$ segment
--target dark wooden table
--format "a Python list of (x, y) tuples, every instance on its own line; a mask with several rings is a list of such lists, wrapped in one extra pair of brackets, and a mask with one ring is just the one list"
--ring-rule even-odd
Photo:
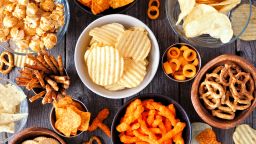
[[(111, 113), (110, 117), (104, 122), (110, 127), (115, 114), (127, 99), (115, 100), (103, 98), (95, 94), (86, 88), (79, 78), (76, 71), (74, 61), (74, 54), (76, 42), (80, 34), (86, 26), (96, 19), (97, 17), (87, 14), (79, 9), (74, 3), (73, 0), (69, 0), (71, 11), (71, 21), (65, 38), (57, 48), (51, 51), (54, 55), (62, 55), (67, 71), (71, 78), (72, 84), (69, 90), (69, 94), (78, 99), (82, 100), (92, 114), (93, 119), (100, 109), (107, 107), (110, 109)], [(149, 93), (157, 93), (165, 95), (172, 98), (181, 104), (188, 114), (192, 122), (202, 121), (193, 108), (190, 97), (190, 91), (192, 82), (182, 83), (177, 83), (166, 78), (160, 66), (153, 80), (140, 94)], [(164, 3), (165, 0), (162, 0), (161, 9), (161, 15), (159, 19), (153, 21), (147, 18), (146, 12), (148, 0), (137, 0), (136, 5), (126, 13), (139, 19), (148, 25), (154, 33), (159, 43), (161, 55), (167, 47), (176, 42), (181, 42), (178, 36), (174, 33), (169, 24), (165, 14)], [(256, 65), (256, 41), (252, 42), (246, 42), (238, 40), (238, 41), (224, 47), (214, 49), (204, 48), (198, 48), (202, 58), (202, 63), (203, 65), (213, 58), (226, 53), (235, 54), (245, 58)], [(29, 116), (27, 124), (27, 127), (43, 127), (52, 129), (49, 122), (49, 114), (51, 105), (47, 105), (43, 106), (39, 100), (37, 102), (29, 104)], [(86, 132), (84, 134), (76, 138), (70, 139), (65, 139), (68, 144), (80, 144), (93, 135), (97, 135), (103, 139), (105, 144), (111, 144), (111, 139), (106, 136), (102, 131), (98, 130), (90, 134)], [(214, 129), (217, 133), (218, 139), (224, 144), (233, 144), (232, 136), (234, 129), (224, 130), (218, 129)], [(243, 122), (248, 124), (254, 128), (256, 128), (256, 110)], [(0, 75), (2, 77), (6, 77), (14, 81), (19, 69), (15, 69), (7, 76)], [(33, 93), (26, 92), (29, 97)], [(252, 1), (256, 4), (255, 0)]]

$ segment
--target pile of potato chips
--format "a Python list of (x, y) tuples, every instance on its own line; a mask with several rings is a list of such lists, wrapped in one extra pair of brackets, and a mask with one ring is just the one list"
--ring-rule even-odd
[(56, 117), (55, 128), (68, 137), (77, 135), (77, 132), (80, 131), (87, 131), (89, 127), (89, 123), (91, 114), (89, 112), (85, 112), (85, 109), (77, 102), (73, 101), (71, 97), (67, 96), (57, 101), (54, 102), (55, 112)]
[(111, 23), (92, 29), (89, 34), (92, 38), (90, 46), (85, 53), (84, 59), (87, 65), (89, 75), (91, 79), (94, 83), (98, 85), (103, 86), (107, 89), (113, 91), (121, 90), (125, 88), (132, 88), (136, 87), (143, 81), (145, 76), (147, 72), (147, 66), (148, 64), (147, 57), (151, 49), (151, 42), (145, 29), (140, 27), (133, 27), (126, 30), (122, 24), (116, 23)]
[(199, 36), (205, 34), (207, 34), (214, 38), (219, 39), (223, 43), (227, 43), (232, 39), (233, 35), (233, 31), (231, 23), (227, 15), (227, 13), (233, 9), (236, 5), (240, 4), (241, 0), (192, 0), (188, 1), (184, 0), (179, 0), (179, 3), (181, 12), (179, 16), (178, 20), (176, 24), (177, 26), (183, 19), (183, 27), (186, 37), (191, 38)]
[(122, 7), (127, 5), (135, 1), (133, 0), (78, 0), (79, 2), (85, 6), (89, 7), (94, 15), (96, 15), (110, 8), (110, 7), (114, 9)]
[(7, 85), (0, 84), (0, 92), (1, 90), (0, 97), (0, 133), (3, 132), (14, 133), (15, 131), (15, 122), (27, 117), (29, 115), (26, 113), (18, 113), (19, 109), (19, 106), (22, 101), (26, 99), (26, 95), (15, 86), (11, 84), (5, 84)]

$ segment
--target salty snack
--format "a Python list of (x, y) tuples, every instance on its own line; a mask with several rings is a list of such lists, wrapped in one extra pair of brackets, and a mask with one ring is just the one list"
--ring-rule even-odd
[(199, 62), (197, 54), (197, 52), (191, 48), (189, 48), (189, 46), (184, 45), (179, 48), (177, 47), (170, 47), (166, 53), (166, 60), (163, 64), (163, 68), (166, 74), (167, 74), (173, 77), (174, 79), (182, 81), (184, 80), (193, 78), (196, 75), (199, 68), (198, 69)]
[(175, 142), (173, 143), (179, 144), (184, 143), (182, 136), (182, 132), (186, 125), (184, 122), (180, 122), (180, 120), (176, 118), (176, 112), (175, 108), (173, 104), (166, 106), (158, 102), (156, 102), (152, 99), (141, 101), (140, 99), (136, 99), (128, 105), (125, 115), (122, 118), (119, 125), (115, 128), (121, 134), (119, 135), (121, 143), (144, 143), (155, 144), (170, 143)]
[[(33, 61), (27, 58), (26, 55), (24, 55), (14, 54), (14, 64), (15, 66), (20, 68), (24, 68), (24, 65), (25, 63), (30, 64), (32, 65), (33, 63)], [(28, 53), (31, 51), (27, 50), (18, 49), (16, 50), (15, 51), (15, 52), (22, 53)]]
[(206, 74), (204, 81), (200, 84), (199, 91), (200, 98), (204, 104), (206, 109), (210, 110), (212, 113), (212, 115), (221, 119), (231, 120), (235, 118), (235, 112), (245, 110), (251, 106), (254, 99), (254, 91), (255, 87), (253, 78), (252, 78), (250, 73), (245, 72), (242, 68), (234, 63), (227, 63), (217, 67), (210, 73)]
[(255, 144), (256, 132), (256, 130), (252, 128), (248, 125), (247, 124), (243, 124), (238, 126), (237, 127), (234, 133), (233, 134), (233, 139), (235, 144)]
[[(7, 51), (5, 51), (1, 53), (0, 56), (0, 73), (4, 74), (5, 75), (9, 74), (12, 70), (14, 66), (14, 61), (13, 54)], [(8, 59), (5, 58), (7, 57)]]
[(70, 80), (68, 76), (64, 74), (63, 63), (61, 57), (62, 56), (58, 56), (58, 60), (57, 60), (51, 55), (45, 51), (41, 51), (36, 56), (29, 54), (26, 57), (33, 61), (33, 65), (25, 63), (23, 68), (20, 72), (20, 76), (16, 78), (16, 82), (18, 85), (26, 87), (27, 90), (36, 90), (38, 93), (30, 98), (30, 102), (34, 102), (40, 98), (44, 98), (42, 100), (42, 104), (51, 103), (55, 100), (60, 96), (66, 94), (66, 90), (69, 88), (70, 84)]
[(197, 135), (199, 134), (206, 129), (211, 129), (213, 128), (209, 125), (205, 123), (199, 122), (195, 122), (191, 124), (192, 130), (192, 137), (191, 144), (199, 144), (197, 140), (196, 139)]
[(256, 7), (253, 5), (246, 4), (242, 4), (232, 12), (231, 17), (231, 22), (233, 27), (234, 33), (235, 36), (239, 35), (241, 31), (242, 31), (244, 27), (243, 27), (246, 23), (247, 21), (246, 17), (249, 17), (250, 11), (250, 6), (252, 7), (252, 11), (250, 21), (245, 31), (239, 38), (246, 41), (256, 40)]
[(60, 144), (59, 141), (53, 138), (49, 138), (42, 136), (38, 136), (40, 137), (37, 137), (31, 140), (26, 140), (21, 143), (22, 144)]
[(94, 140), (97, 144), (102, 144), (101, 140), (99, 140), (101, 139), (96, 136), (93, 136), (93, 138), (92, 136), (88, 142), (84, 142), (83, 144), (93, 144)]
[(9, 1), (1, 5), (3, 21), (0, 25), (0, 42), (6, 42), (11, 41), (15, 43), (18, 48), (27, 50), (30, 49), (37, 52), (44, 48), (51, 49), (56, 45), (57, 41), (57, 37), (56, 33), (65, 23), (64, 11), (64, 7), (62, 4), (58, 3), (53, 0), (36, 1), (32, 1), (26, 0), (28, 1)]
[(106, 125), (102, 122), (108, 117), (110, 112), (109, 113), (109, 109), (105, 108), (101, 110), (96, 117), (92, 122), (88, 129), (89, 132), (95, 131), (98, 127), (99, 128), (109, 137), (111, 137), (111, 133), (110, 130), (107, 125)]
[(231, 23), (228, 17), (225, 13), (230, 11), (231, 10), (238, 4), (242, 1), (238, 0), (224, 0), (226, 1), (220, 0), (222, 1), (216, 0), (192, 0), (188, 1), (184, 0), (180, 0), (178, 1), (179, 3), (181, 12), (177, 21), (176, 25), (179, 25), (183, 19), (183, 24), (182, 24), (184, 32), (186, 36), (186, 37), (191, 38), (197, 37), (202, 35), (207, 34), (214, 38), (219, 39), (223, 43), (227, 43), (232, 39), (233, 35), (233, 31)]
[(96, 84), (102, 86), (106, 89), (112, 91), (116, 91), (121, 90), (127, 88), (132, 88), (136, 87), (140, 85), (147, 73), (147, 67), (148, 63), (147, 58), (151, 49), (151, 43), (148, 34), (144, 28), (138, 27), (133, 27), (126, 30), (122, 24), (116, 23), (110, 23), (112, 24), (107, 24), (100, 27), (93, 28), (89, 33), (92, 38), (90, 43), (90, 47), (86, 51), (84, 56), (84, 60), (86, 63), (89, 75), (92, 81)]
[(82, 131), (87, 131), (89, 127), (89, 123), (91, 114), (89, 112), (85, 112), (85, 109), (78, 103), (72, 100), (73, 99), (69, 96), (64, 96), (66, 97), (61, 98), (53, 103), (55, 109), (56, 121), (54, 127), (55, 125), (55, 128), (66, 136), (68, 137), (72, 136), (77, 135), (77, 132)]
[(15, 122), (27, 117), (29, 115), (26, 113), (18, 113), (19, 109), (18, 108), (21, 102), (26, 99), (26, 95), (14, 85), (10, 84), (0, 84), (0, 134), (1, 132), (14, 133), (15, 131)]
[(221, 144), (221, 143), (217, 141), (217, 138), (215, 133), (212, 129), (208, 128), (204, 130), (196, 136), (196, 140), (200, 143), (198, 144)]
[(87, 7), (91, 8), (92, 13), (95, 15), (99, 14), (106, 10), (110, 8), (116, 9), (127, 5), (135, 1), (133, 0), (78, 0), (80, 3)]
[(154, 20), (158, 18), (160, 14), (159, 10), (160, 6), (160, 0), (149, 0), (148, 6), (148, 10), (147, 14), (150, 19)]

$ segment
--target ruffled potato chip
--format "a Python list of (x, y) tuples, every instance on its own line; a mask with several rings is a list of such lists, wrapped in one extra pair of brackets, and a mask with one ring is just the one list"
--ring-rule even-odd
[(149, 53), (151, 49), (151, 42), (145, 29), (143, 28), (133, 28), (129, 30), (126, 30), (123, 35), (118, 38), (118, 41), (116, 45), (116, 48), (119, 50), (123, 57), (128, 58), (132, 58), (136, 61), (141, 61), (145, 60)]
[(125, 6), (135, 1), (133, 0), (110, 0), (110, 2), (109, 2), (111, 7), (115, 9), (118, 8)]

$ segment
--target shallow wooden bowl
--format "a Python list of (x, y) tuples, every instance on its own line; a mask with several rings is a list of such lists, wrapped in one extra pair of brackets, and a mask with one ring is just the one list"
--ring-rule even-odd
[(53, 138), (59, 141), (60, 144), (66, 144), (64, 140), (63, 140), (56, 134), (50, 130), (45, 128), (33, 127), (34, 128), (29, 128), (25, 129), (19, 133), (15, 135), (11, 141), (10, 140), (9, 144), (21, 144), (23, 141), (33, 139), (40, 136), (44, 136), (46, 137)]
[[(256, 78), (256, 68), (246, 60), (243, 58), (235, 55), (225, 54), (227, 55), (222, 55), (212, 60), (205, 65), (198, 74), (193, 83), (191, 93), (191, 97), (192, 103), (195, 109), (198, 114), (204, 121), (213, 126), (222, 129), (227, 129), (232, 128), (244, 121), (251, 113), (255, 108), (256, 106), (256, 99), (253, 101), (251, 106), (247, 109), (243, 111), (236, 112), (236, 117), (232, 120), (228, 120), (220, 119), (211, 115), (211, 114), (204, 106), (199, 99), (198, 90), (201, 82), (204, 80), (206, 73), (210, 72), (215, 68), (220, 65), (231, 62), (236, 64), (240, 66), (244, 71), (249, 72), (254, 80), (254, 84), (255, 86)], [(254, 90), (254, 98), (256, 97), (256, 90)]]

